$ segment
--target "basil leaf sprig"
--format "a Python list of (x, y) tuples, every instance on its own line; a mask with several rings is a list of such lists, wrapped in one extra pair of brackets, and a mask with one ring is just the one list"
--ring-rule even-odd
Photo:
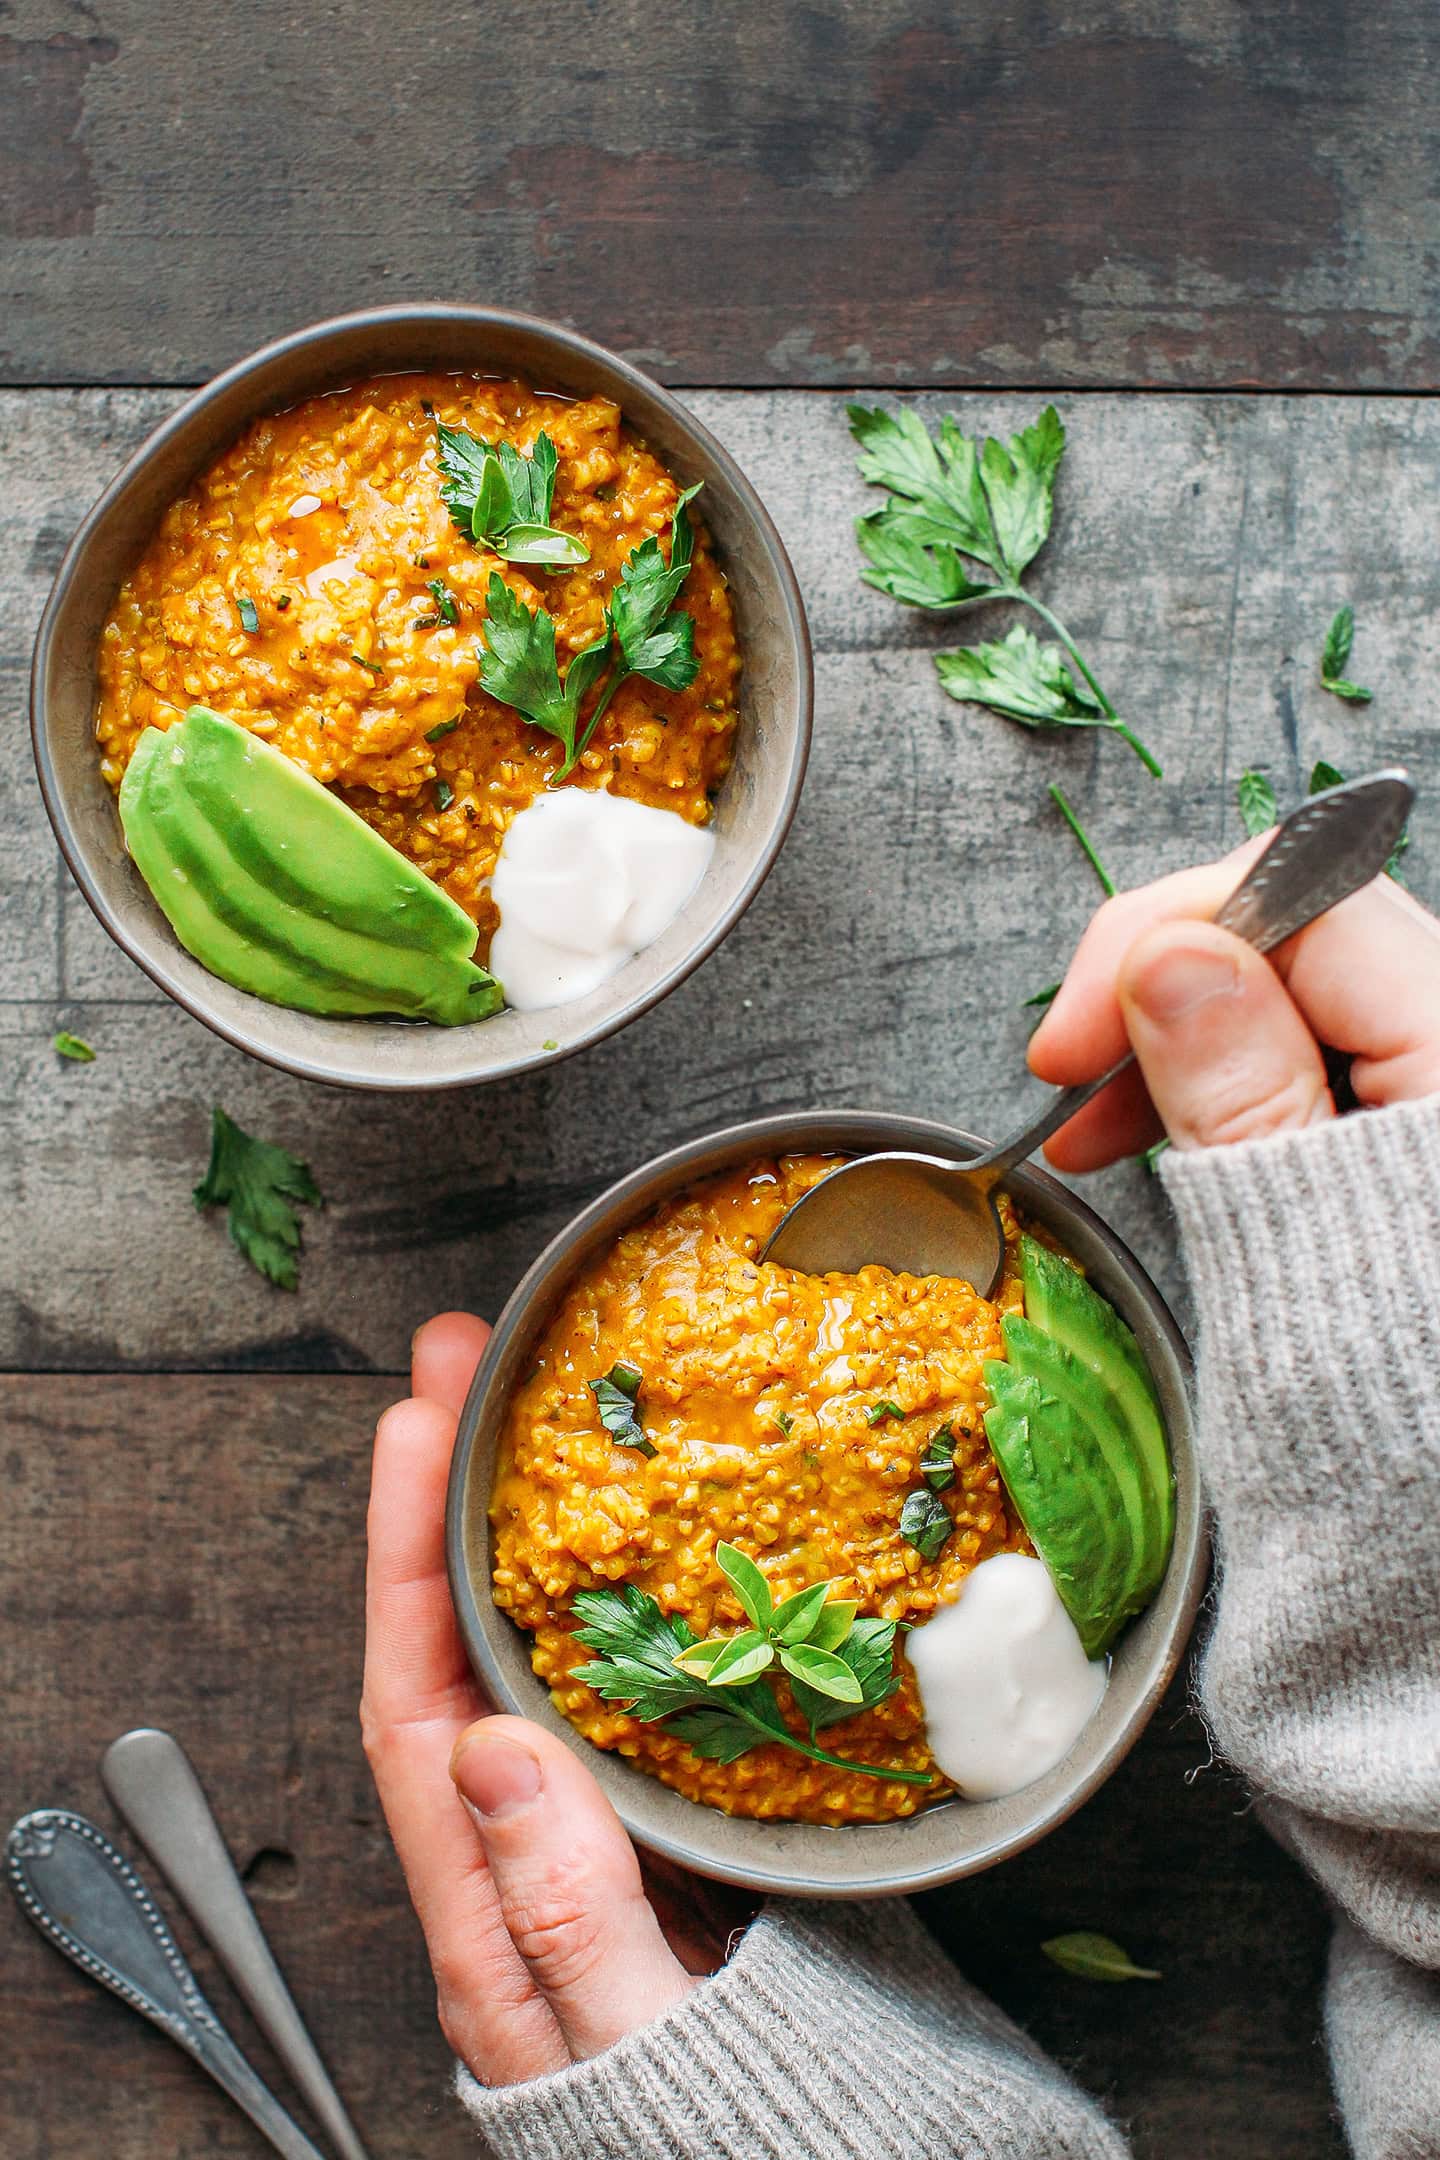
[(465, 430), (436, 422), (437, 460), (442, 478), (441, 496), (461, 533), (508, 561), (538, 566), (575, 567), (589, 561), (591, 551), (582, 539), (549, 524), (558, 460), (554, 442), (542, 430), (529, 457), (503, 439), (493, 445)]
[(1348, 604), (1341, 607), (1333, 617), (1325, 636), (1320, 663), (1320, 680), (1323, 688), (1344, 701), (1355, 703), (1370, 703), (1373, 698), (1373, 691), (1348, 679), (1345, 673), (1352, 651), (1355, 627), (1353, 608)]
[(908, 1495), (902, 1508), (899, 1524), (900, 1536), (927, 1561), (935, 1560), (954, 1528), (953, 1519), (937, 1492), (922, 1486)]
[[(737, 1547), (721, 1542), (716, 1559), (752, 1625), (741, 1633), (698, 1639), (681, 1617), (665, 1614), (656, 1600), (634, 1585), (577, 1593), (573, 1607), (582, 1624), (576, 1638), (599, 1655), (573, 1674), (607, 1700), (620, 1702), (642, 1723), (668, 1719), (667, 1729), (703, 1758), (729, 1764), (759, 1745), (779, 1743), (812, 1760), (883, 1780), (920, 1785), (933, 1782), (926, 1773), (857, 1762), (819, 1748), (815, 1735), (825, 1725), (886, 1701), (900, 1685), (893, 1669), (894, 1622), (858, 1618), (854, 1603), (829, 1598), (829, 1582), (808, 1586), (776, 1606), (762, 1569)], [(778, 1668), (787, 1674), (794, 1699), (810, 1728), (808, 1742), (787, 1725), (772, 1685)]]
[[(653, 534), (629, 554), (605, 611), (603, 636), (573, 656), (562, 683), (558, 669), (554, 620), (543, 607), (530, 611), (517, 599), (496, 572), (490, 576), (480, 678), (481, 688), (560, 740), (567, 754), (554, 779), (565, 780), (583, 754), (619, 685), (633, 673), (672, 691), (686, 688), (698, 672), (692, 616), (674, 606), (693, 561), (694, 538), (686, 507), (699, 490), (700, 482), (680, 495), (672, 519), (668, 558)], [(583, 726), (579, 717), (584, 699), (604, 676), (604, 684)]]
[(654, 1458), (658, 1450), (645, 1434), (637, 1397), (644, 1377), (638, 1368), (617, 1360), (607, 1375), (587, 1383), (596, 1403), (602, 1423), (616, 1444), (632, 1448), (647, 1458)]
[[(1020, 603), (1038, 616), (1059, 643), (1043, 644), (1020, 624), (1003, 639), (935, 656), (946, 692), (959, 701), (979, 702), (1029, 727), (1104, 727), (1120, 735), (1155, 778), (1162, 774), (1159, 762), (1118, 713), (1066, 627), (1022, 582), (1050, 532), (1055, 477), (1065, 449), (1065, 429), (1052, 405), (1007, 442), (968, 439), (952, 418), (944, 418), (934, 438), (909, 408), (893, 413), (851, 404), (849, 414), (863, 478), (888, 491), (884, 508), (857, 519), (856, 535), (865, 558), (864, 581), (908, 605), (951, 611), (997, 601)], [(983, 567), (991, 576), (977, 580), (970, 566)]]
[(953, 1484), (955, 1477), (955, 1436), (951, 1425), (941, 1425), (931, 1436), (920, 1458), (919, 1467), (921, 1475), (932, 1492), (939, 1493)]

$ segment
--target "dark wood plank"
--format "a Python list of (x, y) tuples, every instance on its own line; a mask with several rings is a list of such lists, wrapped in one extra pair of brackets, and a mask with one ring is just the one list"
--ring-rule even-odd
[[(17, 1378), (0, 1382), (9, 1506), (0, 1525), (0, 1691), (7, 1708), (0, 1800), (4, 1821), (34, 1804), (65, 1803), (116, 1829), (95, 1773), (104, 1745), (132, 1723), (170, 1727), (192, 1751), (297, 1997), (376, 2153), (472, 2154), (474, 2135), (443, 2089), (447, 2067), (423, 1953), (357, 1739), (364, 1517), (369, 1429), (392, 1389), (373, 1378), (179, 1378)], [(1316, 2013), (1324, 1924), (1317, 1897), (1258, 1829), (1231, 1782), (1204, 1765), (1208, 1750), (1178, 1690), (1122, 1771), (1070, 1826), (1001, 1871), (926, 1900), (926, 1915), (965, 1967), (1133, 2125), (1137, 2160), (1321, 2160), (1344, 2149), (1329, 2125)], [(232, 2160), (264, 2150), (254, 2132), (183, 2058), (13, 1920), (0, 1927), (5, 2076), (0, 2082), (0, 2148), (9, 2160)], [(1110, 1990), (1065, 1978), (1037, 1955), (1040, 1939), (1076, 1924), (1107, 1928), (1166, 1973), (1163, 1985)], [(259, 2062), (269, 2060), (203, 1952), (195, 1957), (203, 1982)]]
[(638, 0), (533, 0), (526, 7), (377, 9), (359, 0), (313, 10), (210, 11), (200, 38), (184, 0), (21, 0), (0, 33), (0, 235), (4, 242), (0, 379), (16, 382), (196, 381), (282, 329), (354, 306), (419, 297), (493, 300), (563, 318), (679, 383), (1034, 383), (1434, 388), (1440, 368), (1440, 265), (1432, 246), (1440, 136), (1434, 88), (1440, 20), (1425, 0), (1359, 11), (1342, 0), (1139, 6), (1131, 0), (846, 0), (828, 6), (720, 0), (665, 11)]

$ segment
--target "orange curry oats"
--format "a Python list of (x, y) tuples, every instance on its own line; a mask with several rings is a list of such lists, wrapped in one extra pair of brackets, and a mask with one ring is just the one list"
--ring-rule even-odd
[[(666, 539), (680, 486), (606, 398), (566, 401), (510, 379), (408, 375), (375, 380), (257, 421), (171, 508), (118, 595), (102, 635), (96, 727), (106, 779), (117, 789), (141, 730), (168, 726), (198, 701), (252, 730), (329, 786), (476, 919), (484, 955), (496, 919), (486, 886), (508, 826), (564, 760), (559, 742), (477, 688), (487, 584), (496, 570), (528, 608), (543, 606), (555, 620), (560, 664), (599, 635), (606, 601), (627, 556), (652, 534)], [(739, 669), (730, 596), (703, 526), (703, 495), (697, 507), (694, 562), (677, 604), (694, 616), (698, 674), (684, 691), (666, 691), (635, 676), (621, 684), (571, 784), (600, 786), (704, 825), (732, 755)], [(439, 492), (435, 420), (529, 452), (543, 429), (559, 452), (552, 522), (587, 542), (589, 562), (556, 571), (507, 564), (458, 531)]]
[[(922, 1623), (976, 1565), (1001, 1550), (1031, 1550), (1008, 1506), (983, 1428), (985, 1359), (1003, 1355), (999, 1319), (1021, 1301), (1011, 1268), (994, 1303), (954, 1279), (908, 1277), (873, 1265), (852, 1276), (805, 1277), (755, 1258), (784, 1211), (835, 1164), (814, 1156), (759, 1162), (709, 1181), (665, 1204), (577, 1276), (540, 1342), (535, 1368), (508, 1405), (491, 1500), (494, 1602), (534, 1638), (532, 1662), (561, 1712), (595, 1745), (618, 1750), (690, 1798), (736, 1814), (837, 1824), (905, 1816), (951, 1790), (940, 1778), (928, 1789), (844, 1772), (767, 1743), (729, 1764), (697, 1758), (681, 1740), (599, 1698), (575, 1673), (593, 1654), (573, 1639), (576, 1591), (633, 1583), (700, 1635), (747, 1624), (714, 1558), (723, 1539), (757, 1559), (776, 1601), (827, 1578), (865, 1614)], [(866, 1763), (933, 1771), (916, 1689), (902, 1659), (903, 1686), (889, 1701), (826, 1728), (825, 1749)], [(919, 1483), (918, 1459), (941, 1425), (954, 1434), (956, 1477), (942, 1496), (955, 1528), (932, 1562), (899, 1535), (900, 1509)], [(638, 1369), (645, 1435), (654, 1457), (612, 1441), (589, 1386), (619, 1361)], [(868, 1416), (884, 1400), (903, 1414)], [(1002, 1200), (1012, 1250), (1016, 1224)]]

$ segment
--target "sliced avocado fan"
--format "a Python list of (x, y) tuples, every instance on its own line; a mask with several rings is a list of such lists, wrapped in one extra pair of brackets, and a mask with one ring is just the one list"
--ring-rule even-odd
[(1012, 1501), (1092, 1659), (1108, 1650), (1123, 1624), (1150, 1603), (1164, 1575), (1174, 1536), (1174, 1482), (1160, 1407), (1143, 1355), (1131, 1330), (1072, 1264), (1028, 1236), (1021, 1245), (1024, 1316), (1010, 1315), (1001, 1323), (1008, 1361), (987, 1361), (984, 1374), (992, 1399), (985, 1418), (987, 1435)]
[(264, 741), (205, 707), (195, 706), (171, 729), (143, 731), (121, 784), (120, 813), (129, 853), (180, 942), (207, 970), (236, 987), (278, 1004), (321, 1015), (395, 1014), (452, 1025), (485, 1019), (502, 1007), (503, 993), (491, 974), (472, 962), (476, 926), (454, 901), (317, 780)]

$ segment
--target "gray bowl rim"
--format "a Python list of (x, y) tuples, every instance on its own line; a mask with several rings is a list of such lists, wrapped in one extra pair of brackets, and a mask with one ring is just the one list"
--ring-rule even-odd
[[(734, 458), (674, 394), (621, 356), (559, 323), (523, 312), (464, 303), (430, 302), (356, 310), (300, 327), (253, 350), (199, 388), (149, 434), (87, 512), (65, 551), (42, 613), (32, 657), (29, 692), (31, 741), (41, 793), (62, 856), (93, 913), (114, 942), (175, 1002), (219, 1037), (262, 1062), (305, 1079), (377, 1092), (433, 1092), (500, 1081), (554, 1065), (617, 1032), (668, 996), (711, 955), (750, 906), (778, 857), (798, 809), (811, 744), (814, 694), (812, 644), (803, 600), (790, 558), (769, 511)], [(429, 322), (534, 333), (580, 361), (607, 370), (628, 388), (661, 406), (724, 477), (758, 534), (776, 580), (789, 636), (794, 640), (798, 697), (790, 764), (769, 835), (746, 878), (714, 924), (670, 970), (554, 1050), (519, 1055), (503, 1065), (428, 1079), (348, 1070), (340, 1075), (322, 1058), (286, 1053), (255, 1042), (243, 1027), (226, 1021), (176, 976), (160, 953), (150, 951), (114, 916), (91, 874), (87, 854), (70, 818), (64, 782), (53, 757), (45, 715), (45, 689), (57, 620), (93, 538), (157, 451), (185, 432), (198, 414), (254, 373), (344, 333)], [(258, 402), (251, 418), (277, 407)]]
[[(915, 1894), (980, 1872), (1032, 1846), (1071, 1816), (1107, 1780), (1138, 1740), (1181, 1662), (1204, 1594), (1209, 1558), (1208, 1524), (1195, 1453), (1191, 1402), (1192, 1360), (1184, 1336), (1154, 1281), (1126, 1244), (1083, 1199), (1043, 1169), (1027, 1164), (1006, 1177), (1007, 1188), (1077, 1226), (1105, 1256), (1133, 1310), (1141, 1308), (1173, 1362), (1175, 1425), (1169, 1434), (1177, 1479), (1177, 1533), (1165, 1579), (1138, 1627), (1160, 1606), (1171, 1609), (1163, 1639), (1134, 1678), (1134, 1696), (1115, 1735), (1020, 1825), (977, 1848), (924, 1868), (865, 1865), (866, 1840), (905, 1832), (907, 1819), (878, 1826), (777, 1825), (727, 1815), (685, 1799), (613, 1753), (595, 1748), (554, 1712), (538, 1678), (528, 1700), (512, 1690), (491, 1639), (511, 1642), (521, 1631), (477, 1592), (469, 1559), (469, 1485), (482, 1419), (513, 1344), (527, 1345), (548, 1321), (590, 1242), (638, 1220), (663, 1198), (753, 1153), (814, 1149), (858, 1154), (901, 1147), (963, 1161), (992, 1143), (933, 1120), (880, 1111), (779, 1112), (714, 1130), (673, 1147), (610, 1185), (543, 1248), (498, 1315), (461, 1412), (448, 1482), (445, 1529), (447, 1570), (460, 1632), (472, 1669), (496, 1709), (542, 1720), (587, 1760), (637, 1844), (704, 1876), (765, 1893), (830, 1898), (861, 1898)], [(854, 1842), (855, 1867), (848, 1877), (817, 1877), (764, 1862), (764, 1840), (777, 1829)], [(694, 1833), (660, 1834), (640, 1818), (657, 1790), (680, 1804)], [(976, 1809), (1012, 1805), (951, 1801), (926, 1814), (973, 1820)], [(1040, 1793), (1086, 1748), (1083, 1731), (1065, 1762), (1028, 1790)], [(723, 1846), (753, 1847), (759, 1857), (738, 1859)]]

